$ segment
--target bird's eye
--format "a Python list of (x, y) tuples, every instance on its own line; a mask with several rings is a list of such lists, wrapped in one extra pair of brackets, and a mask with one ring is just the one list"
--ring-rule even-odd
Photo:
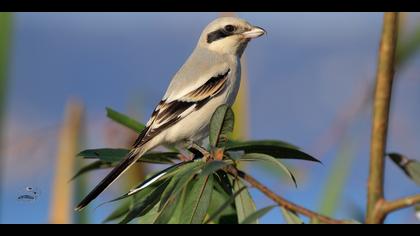
[(225, 31), (231, 33), (235, 31), (236, 29), (236, 27), (232, 25), (226, 25), (224, 28)]

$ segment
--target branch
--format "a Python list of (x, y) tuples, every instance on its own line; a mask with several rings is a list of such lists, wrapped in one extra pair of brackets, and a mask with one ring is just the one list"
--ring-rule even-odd
[(269, 198), (278, 204), (286, 209), (306, 216), (312, 219), (316, 219), (323, 223), (332, 224), (345, 224), (345, 221), (337, 220), (317, 213), (291, 202), (276, 194), (270, 190), (264, 185), (255, 179), (251, 176), (237, 169), (233, 166), (227, 166), (227, 172), (234, 176), (238, 176), (243, 179), (251, 185), (259, 190)]
[(420, 194), (412, 196), (402, 198), (397, 200), (385, 202), (382, 203), (382, 211), (385, 215), (386, 214), (405, 208), (410, 207), (416, 204), (419, 204), (420, 202)]
[(383, 188), (384, 176), (384, 159), (386, 147), (386, 142), (392, 87), (394, 73), (395, 55), (398, 30), (398, 13), (385, 13), (384, 18), (383, 29), (379, 53), (377, 72), (375, 94), (374, 93), (373, 115), (371, 137), (370, 160), (370, 167), (368, 185), (367, 223), (382, 223), (384, 218), (381, 219), (375, 216), (375, 212), (378, 208), (378, 204), (384, 201), (384, 192)]

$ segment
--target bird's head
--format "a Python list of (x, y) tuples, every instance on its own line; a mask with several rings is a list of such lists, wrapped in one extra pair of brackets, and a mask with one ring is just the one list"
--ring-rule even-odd
[(260, 27), (254, 26), (242, 19), (234, 17), (222, 17), (216, 19), (209, 24), (203, 31), (199, 40), (198, 46), (206, 48), (210, 50), (215, 51), (219, 53), (236, 55), (241, 56), (248, 43), (251, 39), (259, 37), (266, 33), (265, 30)]

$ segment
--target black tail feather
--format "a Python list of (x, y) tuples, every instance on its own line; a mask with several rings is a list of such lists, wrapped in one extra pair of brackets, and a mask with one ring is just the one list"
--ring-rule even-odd
[(89, 194), (79, 203), (75, 209), (76, 211), (80, 211), (85, 207), (100, 194), (110, 185), (121, 175), (133, 164), (137, 161), (137, 159), (142, 155), (141, 151), (142, 152), (140, 148), (136, 148), (131, 151), (124, 160), (107, 175)]

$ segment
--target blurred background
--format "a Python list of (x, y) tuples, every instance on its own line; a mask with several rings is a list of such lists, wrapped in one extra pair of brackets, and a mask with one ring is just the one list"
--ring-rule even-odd
[[(130, 145), (135, 134), (108, 119), (105, 112), (107, 106), (145, 122), (162, 96), (171, 78), (194, 48), (202, 29), (222, 13), (0, 13), (0, 223), (100, 223), (117, 204), (111, 204), (95, 208), (99, 204), (121, 194), (137, 183), (149, 171), (163, 166), (142, 165), (137, 167), (105, 192), (82, 214), (72, 212), (72, 208), (109, 170), (92, 171), (73, 183), (68, 181), (80, 166), (86, 163), (73, 156), (85, 148), (124, 147)], [(266, 166), (250, 167), (248, 171), (279, 194), (304, 206), (341, 218), (363, 219), (365, 209), (370, 135), (371, 99), (383, 13), (235, 13), (253, 24), (265, 28), (269, 34), (250, 43), (245, 53), (246, 77), (236, 115), (241, 132), (235, 133), (239, 139), (277, 139), (293, 143), (322, 161), (323, 165), (298, 161), (286, 162), (295, 171), (299, 187), (297, 189), (285, 178)], [(401, 152), (413, 159), (420, 160), (419, 148), (420, 134), (420, 54), (416, 53), (420, 43), (420, 13), (404, 13), (401, 20), (400, 35), (400, 54), (393, 97), (389, 134), (388, 151)], [(392, 163), (386, 166), (386, 198), (393, 199), (418, 192), (419, 188)], [(388, 217), (387, 223), (419, 223), (412, 208), (396, 212)], [(262, 223), (283, 223), (280, 209), (275, 209), (261, 219)], [(258, 192), (251, 190), (258, 208), (271, 205), (271, 201)]]

